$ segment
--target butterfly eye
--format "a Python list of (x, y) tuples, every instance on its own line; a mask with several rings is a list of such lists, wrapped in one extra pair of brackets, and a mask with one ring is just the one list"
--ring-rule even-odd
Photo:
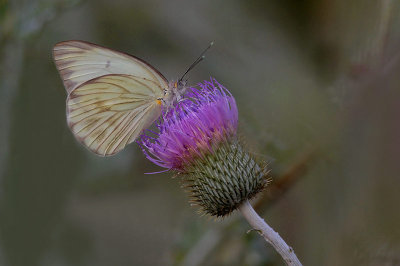
[(183, 88), (186, 87), (187, 81), (188, 80), (179, 80), (178, 82), (178, 86), (179, 88)]

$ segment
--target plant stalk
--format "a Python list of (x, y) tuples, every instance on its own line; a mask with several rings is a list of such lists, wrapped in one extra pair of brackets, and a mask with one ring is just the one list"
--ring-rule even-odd
[(240, 211), (252, 227), (260, 233), (267, 242), (271, 244), (274, 248), (281, 256), (283, 258), (287, 265), (292, 266), (300, 266), (302, 265), (291, 247), (287, 245), (285, 241), (280, 237), (280, 235), (271, 228), (255, 211), (247, 199), (239, 208)]

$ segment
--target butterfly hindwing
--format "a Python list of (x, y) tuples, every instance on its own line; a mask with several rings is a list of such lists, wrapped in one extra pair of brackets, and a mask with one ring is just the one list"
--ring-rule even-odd
[(114, 74), (98, 77), (84, 83), (72, 90), (67, 99), (67, 118), (69, 126), (76, 137), (79, 141), (92, 151), (99, 155), (106, 156), (114, 154), (121, 150), (129, 143), (136, 139), (141, 132), (152, 124), (161, 115), (161, 107), (159, 99), (164, 95), (155, 81), (144, 78), (131, 75), (126, 75)]

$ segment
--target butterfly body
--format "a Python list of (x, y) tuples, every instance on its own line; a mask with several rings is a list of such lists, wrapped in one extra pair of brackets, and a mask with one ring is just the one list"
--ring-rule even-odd
[(141, 59), (133, 56), (83, 41), (67, 41), (56, 44), (53, 50), (54, 61), (62, 79), (67, 92), (66, 111), (68, 124), (76, 139), (93, 152), (102, 156), (112, 155), (120, 151), (128, 144), (132, 142), (161, 115), (162, 111), (168, 111), (175, 103), (181, 99), (186, 89), (185, 82), (181, 81), (177, 82), (168, 81), (159, 71)]

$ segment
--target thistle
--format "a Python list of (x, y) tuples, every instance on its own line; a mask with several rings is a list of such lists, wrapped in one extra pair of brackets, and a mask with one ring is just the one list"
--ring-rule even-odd
[(159, 166), (175, 171), (182, 179), (185, 187), (189, 193), (193, 204), (200, 206), (202, 211), (213, 216), (222, 217), (232, 212), (245, 201), (252, 198), (267, 185), (267, 169), (256, 162), (255, 158), (243, 149), (237, 138), (238, 111), (235, 100), (229, 91), (214, 79), (199, 84), (199, 89), (190, 88), (184, 100), (178, 103), (176, 107), (168, 112), (157, 124), (159, 132), (153, 137), (150, 132), (142, 136), (139, 142), (148, 159)]
[(200, 206), (201, 212), (217, 217), (224, 217), (238, 208), (252, 226), (279, 252), (288, 265), (301, 265), (293, 251), (274, 230), (257, 215), (248, 201), (267, 186), (268, 180), (266, 167), (258, 163), (253, 156), (242, 147), (237, 138), (238, 112), (235, 100), (231, 93), (214, 79), (198, 84), (198, 88), (189, 88), (184, 98), (171, 109), (167, 111), (157, 123), (158, 132), (147, 130), (145, 134), (137, 141), (148, 159), (157, 165), (174, 172), (181, 177), (193, 203)]

